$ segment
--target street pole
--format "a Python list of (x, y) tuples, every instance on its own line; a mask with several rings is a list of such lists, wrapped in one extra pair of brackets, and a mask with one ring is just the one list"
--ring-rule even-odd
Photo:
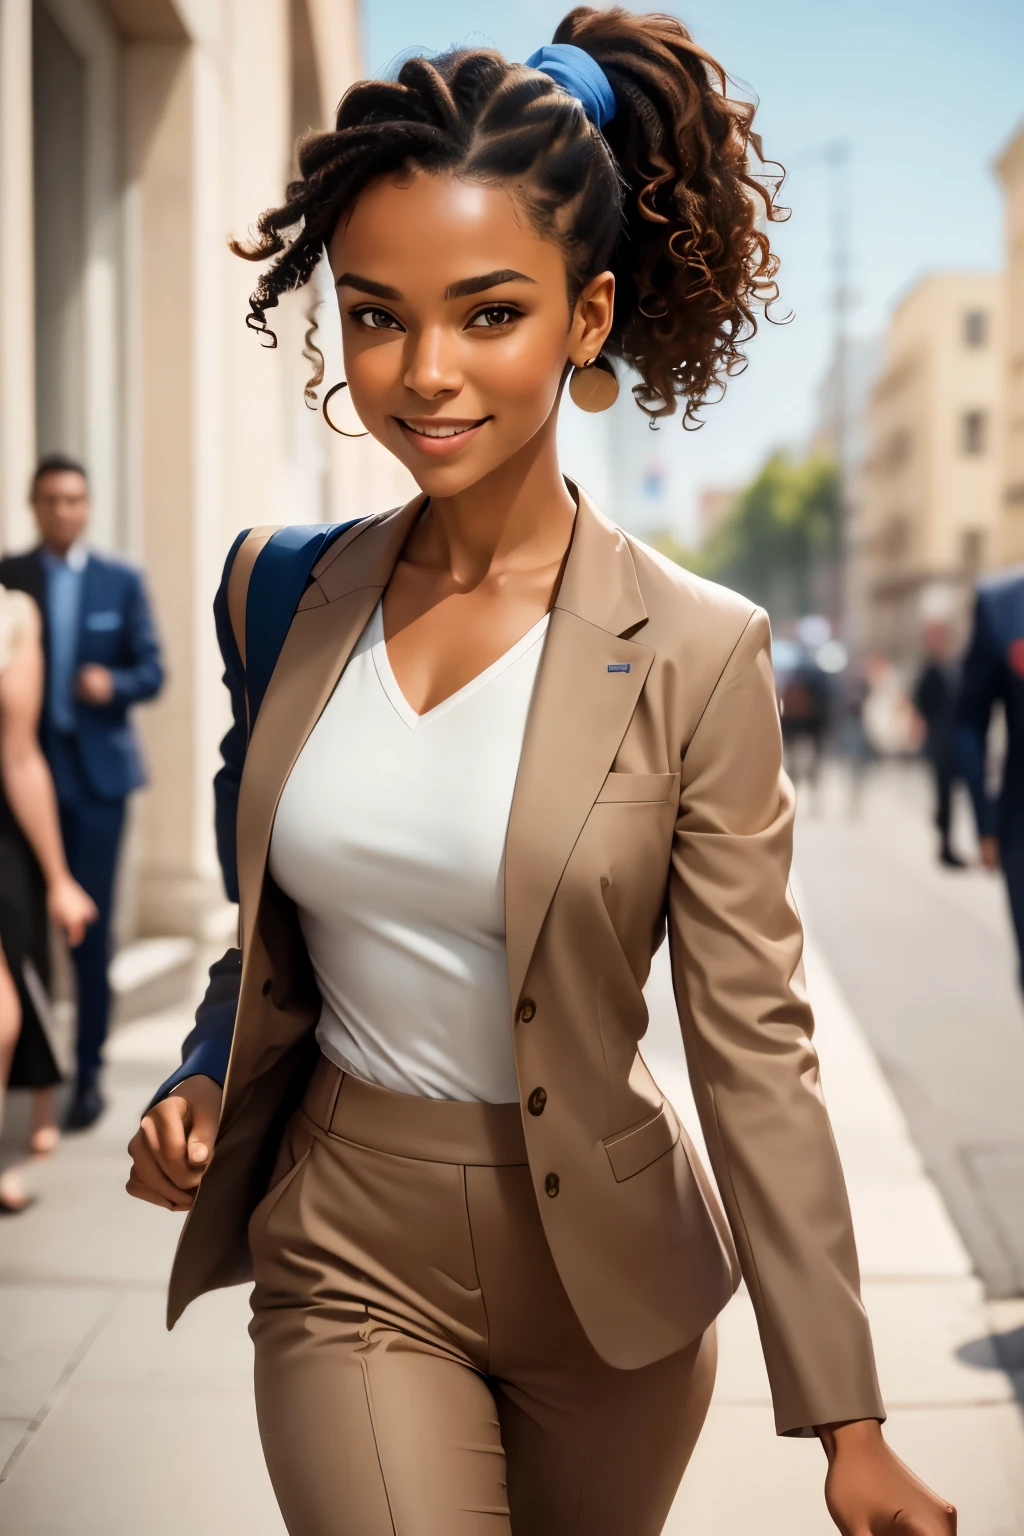
[(856, 602), (851, 600), (851, 572), (854, 543), (850, 528), (849, 463), (848, 314), (852, 305), (849, 182), (850, 144), (838, 139), (810, 147), (796, 156), (790, 167), (795, 170), (824, 165), (829, 173), (829, 262), (832, 280), (831, 312), (832, 316), (831, 409), (829, 413), (838, 484), (838, 534), (837, 565), (830, 596), (835, 626), (850, 649), (857, 638), (851, 633)]
[(849, 176), (850, 145), (845, 141), (836, 141), (823, 146), (823, 157), (829, 170), (831, 215), (831, 261), (833, 276), (833, 431), (837, 470), (839, 507), (838, 568), (833, 598), (838, 630), (848, 642), (851, 617), (851, 562), (854, 543), (850, 522), (852, 514), (849, 491), (849, 415), (847, 318), (850, 305)]

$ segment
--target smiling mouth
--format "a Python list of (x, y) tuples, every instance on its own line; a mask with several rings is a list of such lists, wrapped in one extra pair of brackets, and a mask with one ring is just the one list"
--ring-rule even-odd
[(440, 423), (418, 424), (403, 418), (398, 418), (401, 425), (410, 432), (418, 436), (434, 439), (446, 439), (459, 437), (475, 430), (490, 418), (484, 418), (473, 422), (454, 424)]

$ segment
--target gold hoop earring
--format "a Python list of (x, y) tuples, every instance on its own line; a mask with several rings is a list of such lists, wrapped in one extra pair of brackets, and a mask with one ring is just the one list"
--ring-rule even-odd
[(322, 402), (322, 411), (324, 418), (331, 430), (338, 434), (351, 438), (358, 438), (369, 435), (367, 431), (356, 433), (349, 433), (337, 427), (331, 419), (328, 410), (329, 401), (337, 393), (347, 388), (347, 381), (341, 381), (329, 389)]
[(618, 398), (619, 385), (611, 364), (603, 355), (599, 355), (580, 367), (574, 367), (569, 382), (570, 397), (578, 408), (589, 413), (597, 413), (611, 408)]

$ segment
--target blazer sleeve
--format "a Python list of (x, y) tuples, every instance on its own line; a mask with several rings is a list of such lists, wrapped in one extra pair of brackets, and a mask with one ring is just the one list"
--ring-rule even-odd
[(226, 1077), (237, 1008), (241, 976), (241, 950), (232, 947), (211, 967), (207, 990), (196, 1012), (195, 1025), (182, 1044), (182, 1064), (159, 1088), (150, 1103), (150, 1108), (170, 1094), (183, 1080), (196, 1075), (206, 1075), (222, 1086)]
[(987, 736), (994, 704), (1003, 694), (1003, 666), (999, 648), (992, 630), (988, 606), (984, 594), (979, 593), (976, 599), (971, 637), (963, 665), (956, 721), (956, 746), (961, 771), (970, 793), (979, 836), (996, 835), (998, 819), (998, 800), (987, 792), (986, 779)]
[(669, 900), (669, 939), (676, 999), (698, 1112), (758, 1322), (779, 1434), (811, 1434), (817, 1425), (867, 1418), (884, 1419), (868, 1322), (860, 1299), (858, 1263), (846, 1188), (821, 1090), (802, 966), (803, 929), (789, 890), (795, 796), (782, 767), (782, 746), (766, 614), (757, 610), (740, 636), (684, 753)]
[(164, 674), (160, 645), (143, 579), (139, 573), (132, 572), (126, 600), (125, 631), (126, 664), (111, 669), (114, 685), (114, 702), (124, 705), (136, 704), (155, 697), (163, 686)]

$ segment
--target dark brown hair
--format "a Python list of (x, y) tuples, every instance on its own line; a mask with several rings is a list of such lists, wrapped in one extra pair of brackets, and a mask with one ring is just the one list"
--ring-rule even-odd
[[(298, 150), (301, 178), (288, 186), (285, 204), (262, 214), (252, 244), (231, 243), (233, 251), (252, 260), (278, 258), (258, 282), (247, 323), (277, 344), (265, 318), (282, 293), (307, 284), (340, 217), (369, 184), (384, 174), (405, 170), (450, 174), (510, 187), (539, 232), (557, 240), (566, 255), (571, 303), (590, 278), (609, 268), (617, 278), (614, 321), (604, 350), (640, 376), (633, 395), (651, 418), (672, 414), (682, 398), (684, 425), (698, 425), (697, 411), (711, 389), (745, 366), (743, 345), (756, 331), (755, 308), (775, 300), (778, 262), (762, 224), (787, 216), (775, 203), (781, 177), (766, 174), (751, 103), (728, 98), (726, 73), (672, 16), (577, 7), (564, 18), (553, 39), (585, 50), (604, 69), (616, 97), (616, 114), (601, 132), (587, 119), (580, 103), (545, 75), (484, 49), (458, 49), (431, 60), (418, 56), (404, 61), (396, 81), (362, 81), (349, 88), (337, 111), (335, 131), (307, 137)], [(322, 380), (322, 359), (311, 384)]]

